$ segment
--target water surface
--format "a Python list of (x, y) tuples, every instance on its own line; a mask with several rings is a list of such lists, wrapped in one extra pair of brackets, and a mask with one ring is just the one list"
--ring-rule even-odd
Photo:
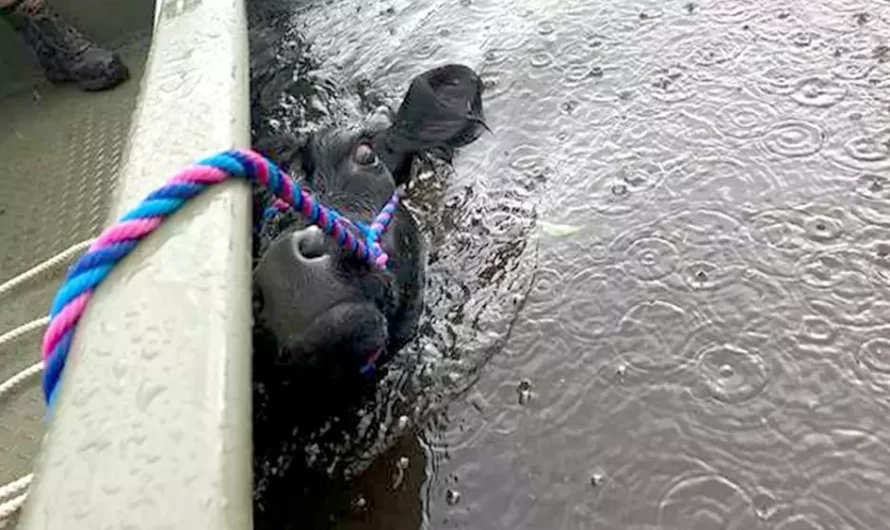
[[(889, 528), (890, 506), (883, 497), (890, 484), (890, 332), (890, 2), (878, 0), (581, 1), (436, 0), (426, 2), (337, 0), (299, 3), (290, 24), (295, 69), (278, 81), (290, 89), (259, 122), (262, 128), (306, 131), (315, 123), (397, 101), (412, 76), (445, 62), (462, 62), (478, 70), (486, 83), (486, 114), (493, 133), (459, 153), (453, 171), (426, 171), (409, 196), (432, 244), (428, 307), (421, 335), (382, 394), (381, 441), (356, 470), (364, 470), (384, 449), (389, 449), (351, 491), (352, 511), (334, 518), (336, 526), (356, 528), (576, 529), (587, 528), (746, 529)], [(401, 415), (420, 428), (418, 437), (393, 435)]]

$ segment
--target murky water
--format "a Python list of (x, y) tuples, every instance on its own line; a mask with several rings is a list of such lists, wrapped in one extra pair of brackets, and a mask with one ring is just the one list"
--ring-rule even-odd
[[(424, 2), (340, 0), (298, 3), (279, 60), (296, 66), (299, 84), (287, 73), (276, 81), (288, 94), (277, 97), (270, 72), (265, 113), (256, 117), (259, 136), (277, 128), (302, 132), (327, 119), (366, 113), (380, 103), (396, 103), (412, 76), (447, 61), (473, 66), (486, 81), (485, 112), (494, 133), (459, 153), (453, 172), (427, 171), (410, 198), (431, 242), (430, 285), (423, 331), (381, 390), (370, 453), (347, 459), (355, 472), (375, 464), (349, 493), (353, 508), (335, 517), (337, 526), (356, 528), (574, 529), (579, 528), (890, 528), (890, 505), (883, 499), (890, 484), (890, 174), (890, 2), (883, 0), (554, 1), (449, 0)], [(406, 423), (424, 426), (420, 441), (397, 436)]]

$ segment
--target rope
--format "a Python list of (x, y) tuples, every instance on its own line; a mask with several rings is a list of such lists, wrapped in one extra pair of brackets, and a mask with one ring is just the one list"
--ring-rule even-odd
[(0, 398), (2, 398), (13, 390), (18, 386), (32, 377), (40, 373), (43, 369), (43, 363), (39, 362), (24, 369), (0, 384)]
[(23, 273), (15, 277), (0, 285), (0, 298), (21, 285), (45, 272), (73, 259), (88, 248), (92, 241), (88, 240), (74, 245)]
[[(13, 390), (18, 386), (35, 375), (39, 374), (43, 367), (43, 363), (37, 363), (28, 367), (14, 375), (0, 384), (0, 399)], [(49, 317), (42, 317), (18, 327), (0, 336), (0, 347), (17, 339), (29, 333), (37, 330), (47, 325), (49, 321)], [(0, 499), (4, 496), (0, 487)]]
[(231, 150), (207, 158), (173, 176), (165, 185), (151, 193), (138, 205), (105, 231), (91, 243), (88, 250), (70, 269), (50, 308), (49, 326), (44, 336), (42, 354), (45, 370), (43, 382), (44, 397), (51, 411), (76, 327), (94, 291), (116, 265), (133, 250), (140, 241), (159, 227), (162, 221), (210, 186), (234, 177), (244, 178), (268, 191), (321, 229), (345, 249), (372, 267), (386, 271), (388, 258), (377, 240), (390, 224), (399, 201), (400, 188), (396, 190), (368, 228), (356, 225), (335, 211), (320, 204), (311, 194), (264, 157), (250, 150)]
[[(23, 506), (27, 498), (27, 489), (30, 485), (33, 478), (33, 474), (28, 474), (4, 486), (0, 487), (0, 526), (4, 523)], [(3, 499), (10, 499), (4, 502)]]
[(33, 474), (28, 474), (4, 486), (0, 487), (0, 499), (7, 499), (15, 495), (20, 494), (26, 490), (30, 484), (33, 478)]
[[(25, 492), (33, 479), (33, 474), (29, 474), (0, 487), (0, 523), (7, 521), (9, 517), (16, 513), (24, 503), (27, 495)], [(36, 363), (13, 376), (0, 384), (0, 402), (5, 395), (27, 380), (41, 372), (43, 367), (42, 363)], [(42, 317), (18, 327), (0, 336), (0, 347), (42, 327), (46, 326), (49, 321), (49, 317)], [(3, 499), (8, 499), (14, 495), (18, 496), (3, 503)]]
[(42, 317), (18, 327), (4, 334), (0, 335), (0, 348), (6, 344), (16, 340), (22, 336), (46, 326), (49, 322), (49, 317)]
[(0, 505), (0, 523), (5, 522), (23, 506), (27, 498), (27, 494), (23, 494), (7, 502)]

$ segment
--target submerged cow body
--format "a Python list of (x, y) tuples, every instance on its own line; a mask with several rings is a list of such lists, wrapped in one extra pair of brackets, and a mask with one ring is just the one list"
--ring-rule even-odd
[[(388, 272), (377, 270), (353, 257), (315, 227), (294, 215), (264, 223), (255, 244), (254, 427), (257, 527), (289, 527), (289, 506), (309, 489), (319, 487), (304, 462), (306, 444), (311, 442), (314, 433), (354, 410), (375, 383), (359, 370), (369, 360), (384, 361), (405, 345), (415, 333), (423, 302), (425, 258), (422, 236), (411, 213), (401, 204), (380, 243), (390, 257)], [(290, 138), (274, 138), (256, 146), (288, 170), (325, 205), (354, 222), (369, 223), (397, 188), (409, 181), (414, 158), (432, 155), (449, 161), (453, 150), (475, 141), (484, 129), (480, 79), (470, 68), (452, 63), (415, 77), (390, 125), (353, 129), (332, 127), (300, 142)]]

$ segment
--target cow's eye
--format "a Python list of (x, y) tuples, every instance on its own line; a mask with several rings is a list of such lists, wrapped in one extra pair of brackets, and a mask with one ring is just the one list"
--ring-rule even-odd
[(355, 162), (362, 165), (373, 165), (377, 163), (378, 159), (373, 147), (368, 143), (363, 142), (357, 145), (353, 155)]

